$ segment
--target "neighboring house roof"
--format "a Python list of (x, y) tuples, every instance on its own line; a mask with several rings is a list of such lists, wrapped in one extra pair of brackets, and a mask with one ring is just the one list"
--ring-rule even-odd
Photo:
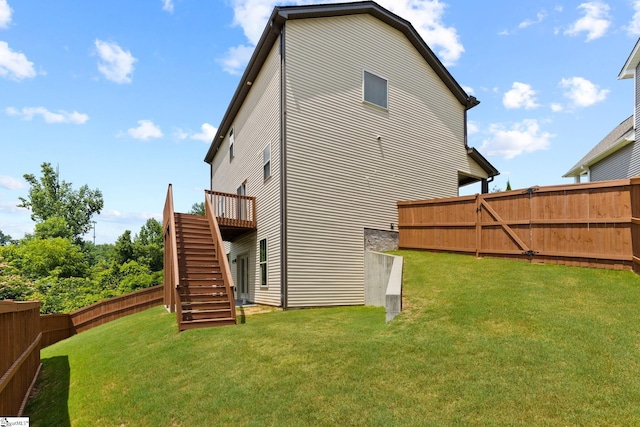
[(617, 79), (625, 79), (634, 77), (635, 70), (640, 62), (640, 37), (634, 47), (632, 51), (620, 72)]
[[(465, 108), (469, 109), (480, 103), (476, 98), (468, 95), (456, 81), (417, 32), (411, 23), (387, 10), (372, 1), (330, 4), (318, 5), (275, 7), (236, 90), (204, 160), (210, 164), (248, 94), (254, 80), (259, 73), (273, 45), (277, 40), (286, 20), (328, 17), (362, 14), (369, 14), (395, 28), (403, 33)], [(497, 170), (485, 160), (479, 163), (491, 177), (497, 175)]]
[(634, 124), (633, 115), (621, 123), (614, 129), (592, 149), (562, 177), (570, 177), (579, 176), (586, 172), (587, 168), (622, 148), (635, 140)]

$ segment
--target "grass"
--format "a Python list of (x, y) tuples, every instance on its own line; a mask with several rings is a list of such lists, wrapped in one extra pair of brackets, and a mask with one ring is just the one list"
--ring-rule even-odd
[(246, 316), (246, 323), (236, 326), (176, 333), (175, 317), (158, 307), (88, 331), (42, 350), (43, 370), (37, 386), (38, 392), (26, 409), (33, 425), (128, 426), (397, 425), (544, 425), (640, 425), (640, 281), (634, 273), (548, 265), (532, 265), (523, 262), (407, 251), (398, 253), (405, 256), (403, 313), (386, 326), (382, 308), (354, 307), (276, 312)]

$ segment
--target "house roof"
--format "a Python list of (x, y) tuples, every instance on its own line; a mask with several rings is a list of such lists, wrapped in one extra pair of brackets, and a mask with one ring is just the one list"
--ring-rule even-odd
[(617, 79), (625, 79), (634, 77), (635, 70), (640, 62), (640, 37), (634, 47), (632, 51), (620, 72)]
[(617, 126), (566, 173), (562, 177), (568, 177), (579, 176), (586, 172), (586, 168), (596, 163), (627, 145), (635, 140), (634, 123), (634, 117), (632, 115)]
[(205, 162), (210, 163), (231, 126), (250, 90), (252, 83), (259, 73), (273, 45), (276, 41), (284, 25), (287, 20), (366, 14), (373, 16), (402, 32), (447, 86), (462, 105), (468, 110), (480, 103), (476, 98), (467, 94), (452, 76), (417, 32), (410, 22), (385, 9), (371, 0), (362, 2), (340, 3), (316, 5), (275, 7), (242, 77), (205, 157)]

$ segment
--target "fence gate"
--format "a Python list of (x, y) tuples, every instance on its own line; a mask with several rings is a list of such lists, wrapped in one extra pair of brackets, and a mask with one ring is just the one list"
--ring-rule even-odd
[[(640, 178), (560, 186), (536, 187), (513, 191), (452, 198), (402, 202), (398, 202), (399, 230), (399, 247), (409, 249), (422, 249), (453, 252), (474, 253), (477, 257), (483, 255), (525, 259), (535, 262), (540, 262), (612, 268), (631, 268), (634, 262), (631, 227), (640, 227), (640, 220), (633, 217), (640, 217)], [(640, 233), (639, 229), (637, 246), (640, 252)]]

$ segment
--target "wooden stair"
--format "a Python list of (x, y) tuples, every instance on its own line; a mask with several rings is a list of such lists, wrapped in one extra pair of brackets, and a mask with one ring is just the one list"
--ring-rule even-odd
[(235, 304), (234, 297), (227, 293), (222, 273), (217, 257), (217, 248), (207, 220), (204, 216), (188, 214), (175, 213), (175, 224), (178, 259), (178, 267), (179, 279), (177, 304), (180, 304), (182, 314), (179, 324), (180, 331), (189, 329), (237, 324), (231, 304)]

